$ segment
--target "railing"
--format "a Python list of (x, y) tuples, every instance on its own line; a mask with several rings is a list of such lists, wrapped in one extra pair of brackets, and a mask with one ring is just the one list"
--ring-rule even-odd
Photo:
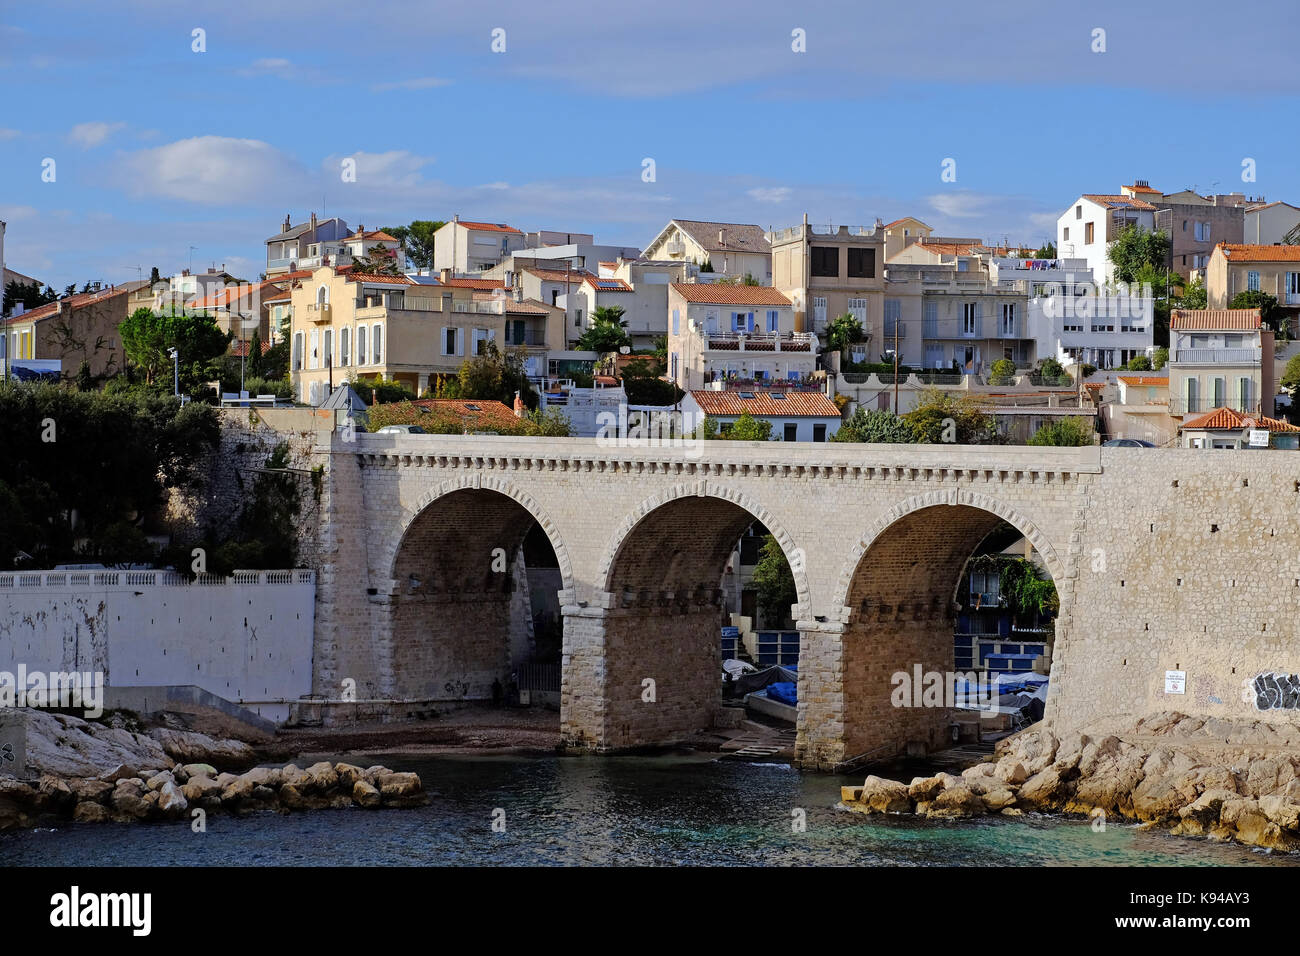
[(329, 322), (332, 318), (332, 306), (328, 303), (323, 304), (311, 303), (307, 305), (308, 319), (313, 322), (318, 323)]
[(0, 574), (0, 589), (31, 588), (82, 588), (159, 586), (163, 587), (198, 586), (313, 584), (315, 580), (315, 571), (306, 569), (267, 571), (236, 571), (229, 577), (211, 574), (199, 574), (192, 580), (183, 574), (168, 570), (122, 571), (113, 570), (65, 572), (13, 572)]
[(1170, 357), (1171, 363), (1188, 364), (1246, 365), (1259, 365), (1262, 360), (1262, 350), (1249, 348), (1183, 348), (1174, 350)]
[(452, 312), (479, 314), (504, 314), (505, 308), (504, 299), (491, 301), (465, 301), (453, 302)]
[(544, 331), (525, 330), (522, 336), (517, 333), (510, 334), (508, 329), (508, 333), (505, 338), (505, 344), (509, 346), (527, 346), (544, 347), (546, 343), (545, 335)]
[(1171, 397), (1169, 403), (1169, 415), (1174, 416), (1180, 416), (1204, 414), (1220, 408), (1225, 408), (1246, 414), (1255, 414), (1258, 410), (1258, 405), (1250, 402), (1242, 402), (1239, 396), (1235, 398), (1226, 397), (1216, 402), (1212, 397), (1200, 397), (1190, 400), (1180, 397)]
[(717, 350), (795, 352), (815, 352), (817, 348), (817, 337), (809, 333), (779, 332), (775, 333), (756, 332), (706, 332), (707, 348)]
[(527, 663), (519, 666), (516, 672), (518, 689), (523, 690), (557, 693), (561, 691), (561, 666), (557, 664), (547, 664)]

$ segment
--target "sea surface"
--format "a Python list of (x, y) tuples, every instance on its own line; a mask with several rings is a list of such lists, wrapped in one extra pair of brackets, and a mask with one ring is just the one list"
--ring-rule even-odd
[(243, 817), (209, 813), (206, 833), (193, 833), (189, 822), (97, 825), (68, 823), (0, 835), (0, 865), (143, 865), (147, 866), (384, 865), (514, 866), (519, 865), (862, 865), (1187, 866), (1297, 865), (1300, 859), (1111, 823), (1101, 832), (1088, 821), (1033, 816), (938, 823), (907, 817), (882, 818), (837, 810), (840, 784), (859, 784), (862, 778), (800, 773), (786, 765), (719, 761), (712, 755), (645, 757), (460, 757), (389, 754), (337, 758), (367, 766), (377, 763), (419, 773), (431, 798), (428, 807), (400, 810), (325, 810), (290, 814), (264, 813)]

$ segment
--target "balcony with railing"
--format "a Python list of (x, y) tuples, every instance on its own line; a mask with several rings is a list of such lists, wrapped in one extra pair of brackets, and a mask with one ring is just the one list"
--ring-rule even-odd
[(307, 317), (310, 322), (322, 324), (332, 321), (332, 306), (328, 303), (310, 303), (307, 307)]
[(1199, 365), (1260, 366), (1262, 359), (1262, 350), (1257, 348), (1177, 348), (1170, 353), (1170, 364)]
[(702, 333), (706, 341), (706, 348), (710, 350), (816, 353), (818, 345), (817, 335), (808, 333), (784, 332), (723, 332), (713, 331)]
[(1176, 417), (1202, 415), (1220, 408), (1225, 408), (1245, 414), (1259, 414), (1259, 404), (1241, 400), (1240, 396), (1234, 397), (1225, 396), (1215, 400), (1212, 396), (1187, 398), (1182, 396), (1171, 396), (1169, 403), (1169, 414)]

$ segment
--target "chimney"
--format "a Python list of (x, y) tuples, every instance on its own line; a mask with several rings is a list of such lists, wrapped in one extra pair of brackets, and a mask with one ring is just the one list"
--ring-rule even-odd
[(718, 235), (719, 245), (725, 247), (726, 244), (725, 239), (725, 230), (720, 229)]
[(314, 232), (317, 226), (317, 217), (315, 212), (313, 211), (310, 215), (309, 225)]
[(292, 228), (291, 223), (291, 219), (289, 213), (286, 213), (282, 229), (282, 232), (287, 232)]
[(358, 230), (358, 234), (360, 235), (364, 234), (365, 230), (364, 229), (364, 225), (359, 223), (357, 228)]
[(519, 418), (523, 418), (525, 414), (525, 406), (521, 399), (520, 392), (516, 390), (513, 406), (515, 416)]
[(448, 283), (452, 276), (451, 277), (452, 270), (449, 268), (442, 268), (439, 272), (439, 281), (443, 284)]

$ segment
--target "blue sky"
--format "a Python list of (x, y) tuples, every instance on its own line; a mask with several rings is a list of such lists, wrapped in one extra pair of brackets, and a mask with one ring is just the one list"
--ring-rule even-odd
[[(0, 2), (0, 219), (8, 220), (7, 265), (55, 284), (128, 280), (155, 265), (166, 274), (184, 267), (224, 263), (235, 274), (254, 279), (262, 266), (262, 243), (290, 212), (297, 223), (313, 210), (371, 228), (420, 218), (507, 221), (520, 228), (595, 232), (598, 241), (643, 246), (672, 217), (790, 225), (802, 219), (858, 225), (915, 214), (944, 234), (1036, 244), (1053, 233), (1056, 216), (1081, 192), (1111, 192), (1139, 177), (1168, 192), (1187, 187), (1300, 201), (1295, 54), (1300, 7), (1292, 2), (1098, 4), (805, 2), (603, 4), (569, 3), (335, 2), (125, 0), (100, 2)], [(357, 159), (357, 182), (341, 181), (343, 158)], [(1244, 158), (1255, 160), (1256, 182), (1241, 181)], [(956, 161), (956, 182), (940, 179), (946, 158)], [(655, 160), (655, 182), (642, 182), (643, 159)], [(205, 30), (206, 51), (193, 52), (193, 30)], [(55, 182), (40, 179), (46, 158), (55, 160)], [(491, 50), (496, 28), (505, 30), (505, 53)], [(794, 30), (804, 31), (806, 52), (792, 51)], [(1096, 29), (1105, 30), (1105, 52), (1093, 52)]]

